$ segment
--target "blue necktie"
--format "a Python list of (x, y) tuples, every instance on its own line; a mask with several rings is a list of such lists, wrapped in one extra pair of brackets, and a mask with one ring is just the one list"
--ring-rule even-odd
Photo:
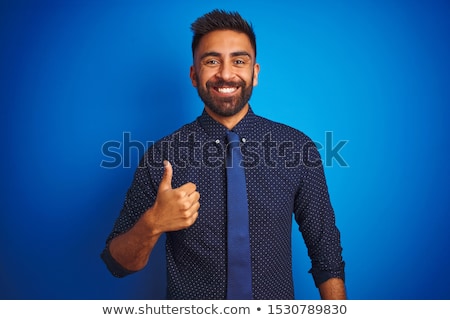
[(227, 159), (226, 163), (227, 171), (227, 207), (228, 235), (227, 248), (228, 256), (227, 279), (227, 299), (234, 300), (248, 300), (252, 299), (252, 286), (251, 263), (250, 252), (248, 208), (246, 184), (245, 175), (240, 148), (239, 137), (236, 133), (229, 131), (227, 134)]

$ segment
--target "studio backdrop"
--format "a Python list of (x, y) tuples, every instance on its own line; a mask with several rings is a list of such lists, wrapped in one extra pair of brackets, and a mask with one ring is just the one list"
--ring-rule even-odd
[[(450, 6), (447, 1), (354, 1), (350, 0), (294, 1), (142, 1), (26, 1), (5, 0), (0, 3), (0, 106), (1, 110), (0, 221), (0, 299), (164, 299), (166, 277), (163, 238), (159, 242), (145, 270), (122, 279), (113, 278), (99, 257), (120, 210), (135, 169), (147, 146), (198, 116), (203, 106), (189, 80), (189, 68), (192, 64), (190, 24), (199, 16), (216, 8), (236, 11), (253, 23), (256, 33), (261, 74), (250, 102), (255, 113), (302, 130), (316, 142), (322, 157), (337, 224), (341, 232), (349, 299), (450, 299), (450, 280), (448, 276), (450, 232), (448, 125), (450, 104)], [(310, 264), (302, 237), (294, 223), (292, 240), (296, 299), (317, 299), (319, 295), (309, 272)]]

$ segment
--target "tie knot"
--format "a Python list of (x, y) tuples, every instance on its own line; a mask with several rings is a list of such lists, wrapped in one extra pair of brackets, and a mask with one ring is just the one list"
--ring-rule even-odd
[(232, 131), (228, 131), (227, 134), (227, 140), (228, 144), (230, 144), (239, 143), (240, 139), (239, 140), (239, 135)]

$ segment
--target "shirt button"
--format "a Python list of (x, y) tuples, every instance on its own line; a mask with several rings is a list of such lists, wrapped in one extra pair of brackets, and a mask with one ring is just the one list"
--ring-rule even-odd
[(214, 141), (216, 142), (214, 143), (219, 144), (220, 142), (220, 140), (218, 139)]
[(242, 138), (241, 140), (243, 144), (244, 143), (246, 142), (246, 138)]

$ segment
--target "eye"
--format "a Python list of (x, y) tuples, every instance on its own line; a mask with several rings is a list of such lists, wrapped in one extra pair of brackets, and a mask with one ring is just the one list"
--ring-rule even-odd
[(205, 64), (210, 65), (218, 65), (219, 63), (219, 61), (215, 59), (210, 59), (212, 60), (207, 60), (205, 63)]
[(240, 65), (245, 64), (245, 61), (241, 59), (237, 59), (239, 60), (235, 60), (234, 63)]

